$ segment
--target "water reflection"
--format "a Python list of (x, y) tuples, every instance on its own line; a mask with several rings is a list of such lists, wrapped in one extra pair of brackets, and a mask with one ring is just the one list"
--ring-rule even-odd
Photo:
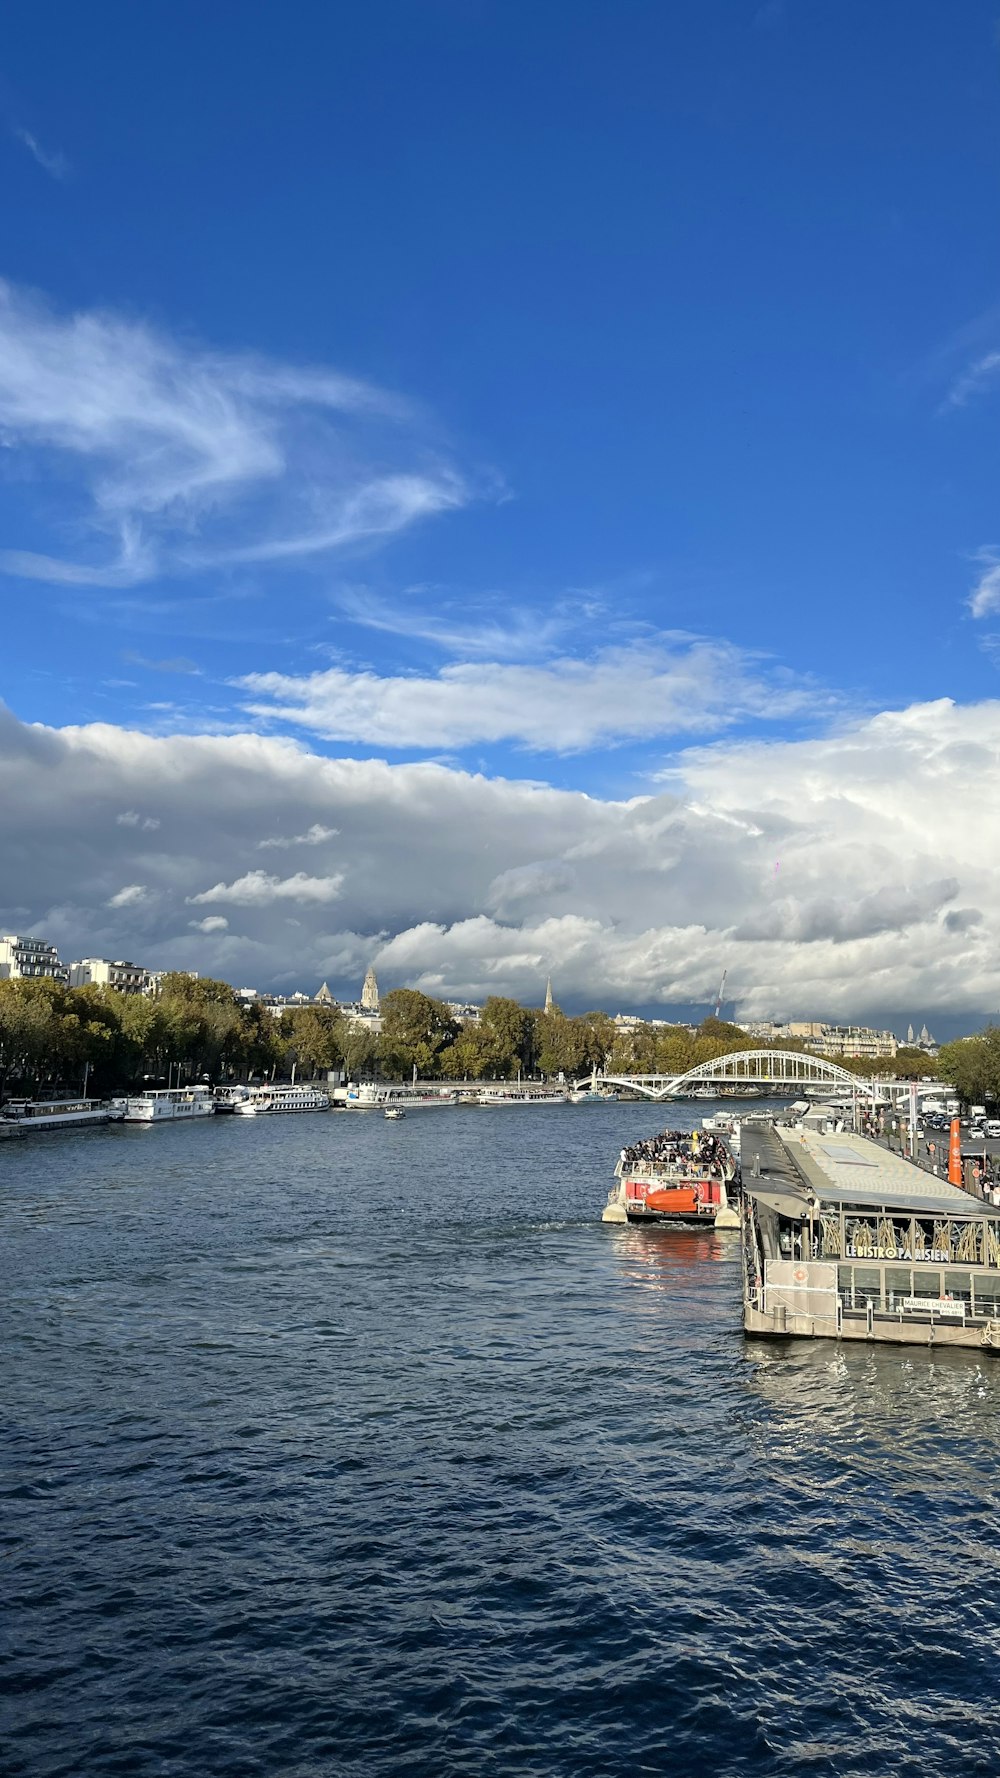
[(650, 1228), (611, 1225), (613, 1253), (626, 1286), (658, 1291), (696, 1288), (699, 1275), (705, 1265), (738, 1261), (739, 1237), (736, 1232), (717, 1232), (711, 1228), (685, 1230), (665, 1227)]

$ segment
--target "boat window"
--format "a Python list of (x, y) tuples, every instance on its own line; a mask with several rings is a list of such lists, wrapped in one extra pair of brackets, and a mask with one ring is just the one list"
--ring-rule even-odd
[(914, 1269), (913, 1292), (913, 1297), (926, 1297), (939, 1298), (941, 1294), (941, 1274), (938, 1270), (923, 1267)]
[(993, 1276), (976, 1275), (974, 1279), (975, 1305), (975, 1313), (993, 1318), (1000, 1318), (1000, 1274)]
[(972, 1303), (971, 1280), (969, 1270), (963, 1271), (946, 1271), (944, 1277), (944, 1292), (945, 1296), (964, 1303), (967, 1310), (971, 1312)]
[(854, 1298), (856, 1306), (863, 1306), (870, 1302), (879, 1308), (881, 1300), (881, 1278), (880, 1267), (855, 1266), (854, 1271)]
[(886, 1306), (891, 1310), (897, 1307), (903, 1300), (911, 1295), (911, 1270), (907, 1267), (890, 1267), (886, 1268), (885, 1278)]

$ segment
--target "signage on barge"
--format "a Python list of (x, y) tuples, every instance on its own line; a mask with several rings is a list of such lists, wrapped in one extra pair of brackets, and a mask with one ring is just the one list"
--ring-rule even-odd
[(948, 1250), (933, 1248), (915, 1252), (903, 1247), (883, 1246), (866, 1246), (860, 1247), (854, 1243), (845, 1243), (845, 1257), (862, 1261), (868, 1260), (875, 1261), (881, 1260), (946, 1264), (952, 1263), (953, 1256)]

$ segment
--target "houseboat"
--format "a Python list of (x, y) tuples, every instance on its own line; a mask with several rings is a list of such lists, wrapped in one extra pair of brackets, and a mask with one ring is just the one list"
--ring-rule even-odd
[(801, 1125), (743, 1129), (742, 1191), (743, 1323), (747, 1335), (963, 1346), (1000, 1354), (1000, 1208), (930, 1173), (863, 1137), (839, 1130), (817, 1132)]
[(112, 1121), (120, 1121), (123, 1115), (121, 1108), (106, 1101), (83, 1099), (46, 1101), (21, 1100), (8, 1102), (0, 1113), (0, 1118), (24, 1132), (65, 1129), (105, 1125)]
[(125, 1122), (148, 1124), (170, 1120), (201, 1118), (214, 1115), (215, 1103), (211, 1090), (203, 1086), (155, 1089), (123, 1100)]

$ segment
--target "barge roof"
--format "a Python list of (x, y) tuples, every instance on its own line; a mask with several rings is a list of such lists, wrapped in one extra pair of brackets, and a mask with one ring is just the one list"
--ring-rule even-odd
[[(827, 1135), (792, 1126), (754, 1132), (743, 1126), (743, 1183), (754, 1195), (795, 1194), (807, 1186), (823, 1204), (882, 1206), (925, 1215), (986, 1217), (998, 1222), (1000, 1209), (927, 1172), (863, 1136), (845, 1132)], [(759, 1162), (760, 1174), (752, 1173), (745, 1163)]]

